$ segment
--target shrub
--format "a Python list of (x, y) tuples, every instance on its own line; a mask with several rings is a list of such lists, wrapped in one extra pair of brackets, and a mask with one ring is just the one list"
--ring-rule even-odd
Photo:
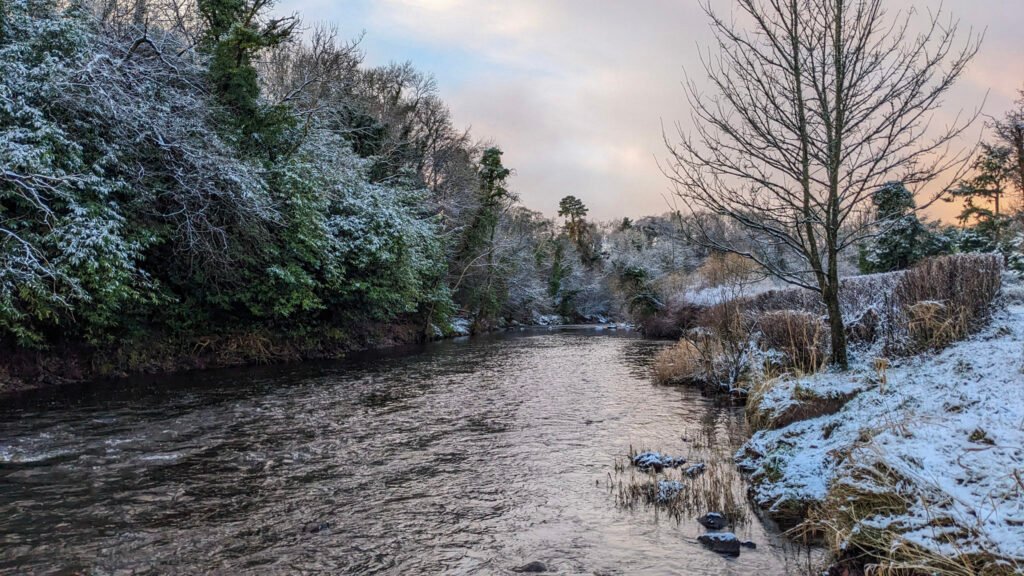
[(755, 326), (757, 317), (765, 311), (755, 306), (752, 298), (739, 298), (723, 301), (703, 308), (696, 320), (697, 326), (709, 330), (721, 339), (729, 341), (749, 341), (752, 330)]
[(757, 328), (761, 335), (761, 343), (764, 348), (781, 352), (784, 358), (782, 367), (809, 373), (817, 371), (828, 358), (829, 329), (819, 316), (811, 313), (793, 310), (765, 312), (757, 319)]
[(746, 300), (730, 300), (702, 309), (697, 321), (700, 328), (691, 331), (688, 337), (693, 340), (704, 356), (705, 370), (705, 384), (710, 385), (719, 391), (731, 391), (744, 375), (748, 369), (751, 347), (751, 324), (750, 317), (745, 310)]
[(718, 338), (713, 332), (698, 328), (688, 332), (687, 337), (675, 345), (660, 352), (655, 359), (655, 381), (664, 384), (689, 384), (714, 392), (729, 392), (747, 367), (747, 350), (738, 348)]
[(734, 253), (714, 253), (705, 260), (698, 270), (698, 273), (709, 287), (743, 284), (750, 281), (758, 275), (760, 268), (758, 264), (752, 260)]
[(903, 274), (894, 288), (891, 309), (890, 332), (886, 346), (889, 351), (897, 353), (912, 353), (927, 349), (940, 348), (965, 337), (982, 326), (989, 318), (992, 304), (1001, 287), (1002, 261), (998, 254), (960, 254), (928, 259)]
[(671, 302), (660, 312), (645, 316), (637, 325), (641, 333), (648, 337), (655, 338), (679, 338), (687, 331), (697, 326), (704, 307), (686, 302)]
[(703, 381), (703, 371), (702, 354), (693, 341), (683, 339), (676, 344), (660, 351), (656, 356), (654, 362), (655, 380), (661, 384), (697, 384)]

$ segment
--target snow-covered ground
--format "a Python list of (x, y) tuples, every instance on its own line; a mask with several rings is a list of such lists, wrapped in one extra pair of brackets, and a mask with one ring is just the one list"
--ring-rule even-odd
[[(1017, 295), (995, 314), (987, 330), (940, 352), (895, 361), (885, 372), (885, 385), (872, 357), (862, 358), (859, 367), (846, 373), (829, 372), (777, 381), (765, 393), (751, 397), (751, 407), (768, 427), (756, 433), (736, 456), (740, 466), (752, 469), (753, 496), (760, 505), (778, 511), (797, 509), (832, 499), (850, 520), (853, 535), (866, 530), (893, 533), (928, 552), (951, 556), (980, 553), (1024, 565), (1024, 299), (1021, 285), (1008, 288)], [(836, 499), (848, 494), (897, 494), (904, 503), (881, 512)]]
[(726, 285), (709, 287), (699, 286), (689, 289), (682, 295), (685, 302), (701, 306), (710, 306), (741, 297), (751, 297), (772, 290), (792, 288), (791, 286), (772, 278), (767, 278), (750, 283), (739, 285)]

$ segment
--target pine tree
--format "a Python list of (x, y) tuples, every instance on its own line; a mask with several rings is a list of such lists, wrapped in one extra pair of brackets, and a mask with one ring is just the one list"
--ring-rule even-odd
[(994, 242), (999, 243), (1002, 231), (1009, 222), (1001, 208), (1001, 204), (1012, 182), (1015, 167), (1013, 151), (1008, 145), (982, 143), (982, 152), (974, 162), (975, 176), (961, 182), (959, 186), (952, 191), (952, 197), (964, 199), (964, 207), (958, 218), (963, 225), (972, 223), (977, 231), (991, 238)]
[(876, 225), (878, 233), (869, 243), (861, 248), (860, 261), (861, 271), (865, 273), (885, 272), (907, 268), (926, 256), (941, 250), (937, 240), (917, 217), (914, 196), (901, 182), (891, 182), (875, 191), (872, 196), (872, 201), (875, 207)]
[(582, 201), (573, 195), (570, 195), (560, 199), (558, 215), (567, 219), (566, 224), (566, 228), (570, 238), (578, 245), (585, 223), (585, 217), (588, 212), (587, 208)]

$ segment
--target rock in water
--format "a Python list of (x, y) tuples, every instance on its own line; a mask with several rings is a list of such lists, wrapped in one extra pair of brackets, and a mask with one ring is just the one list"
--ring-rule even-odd
[(547, 572), (547, 568), (545, 564), (539, 561), (533, 561), (526, 564), (515, 569), (514, 571), (522, 573), (542, 573)]
[(657, 485), (658, 487), (658, 491), (656, 497), (656, 501), (660, 503), (668, 503), (677, 497), (682, 491), (684, 487), (679, 481), (673, 480), (659, 480)]
[(667, 455), (662, 455), (660, 452), (648, 451), (635, 455), (632, 460), (632, 464), (639, 469), (645, 471), (653, 469), (658, 473), (665, 468), (675, 468), (685, 463), (686, 459), (683, 457), (674, 457)]
[(722, 533), (710, 533), (699, 536), (697, 540), (707, 548), (717, 553), (730, 556), (738, 556), (740, 552), (741, 543), (733, 533), (724, 532)]
[(745, 541), (741, 543), (742, 546), (749, 549), (756, 549), (757, 545), (752, 541)]
[(729, 522), (727, 518), (723, 514), (716, 512), (710, 512), (697, 519), (698, 523), (707, 528), (713, 530), (721, 530), (728, 526)]
[(683, 474), (688, 477), (692, 478), (697, 476), (701, 474), (705, 471), (706, 467), (705, 463), (697, 463), (691, 465), (687, 467), (683, 470)]
[(325, 522), (307, 522), (303, 527), (303, 532), (309, 534), (314, 534), (319, 533), (325, 531), (329, 529), (329, 524)]

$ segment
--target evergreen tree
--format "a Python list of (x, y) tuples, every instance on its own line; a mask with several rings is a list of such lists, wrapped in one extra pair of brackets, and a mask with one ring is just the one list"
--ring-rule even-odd
[[(479, 186), (478, 207), (462, 238), (457, 260), (463, 267), (463, 282), (462, 291), (465, 296), (463, 300), (474, 315), (478, 323), (486, 323), (499, 312), (503, 304), (503, 280), (496, 272), (495, 236), (501, 215), (517, 198), (507, 189), (507, 179), (512, 172), (501, 163), (502, 150), (492, 146), (482, 153), (478, 170)], [(482, 272), (467, 278), (470, 268), (479, 267), (482, 261)]]
[(567, 234), (574, 246), (581, 262), (589, 267), (594, 266), (600, 259), (600, 238), (596, 227), (585, 220), (588, 209), (582, 201), (573, 195), (562, 198), (560, 202), (558, 215), (566, 219), (565, 228)]
[(1024, 90), (1020, 90), (1014, 109), (1006, 113), (1002, 119), (994, 121), (992, 127), (1000, 147), (1008, 148), (1010, 152), (1007, 169), (1013, 184), (1017, 190), (1020, 203), (1019, 208), (1024, 211)]
[(1001, 209), (1001, 202), (1006, 195), (1008, 186), (1012, 183), (1015, 166), (1012, 148), (1007, 146), (987, 144), (982, 144), (982, 152), (974, 162), (975, 176), (962, 182), (952, 192), (953, 198), (963, 198), (965, 206), (958, 218), (963, 225), (972, 221), (981, 230), (998, 238), (1000, 228), (1005, 225), (1004, 213)]
[(885, 272), (907, 268), (926, 256), (931, 255), (942, 250), (940, 242), (918, 218), (915, 212), (916, 204), (913, 194), (901, 182), (891, 182), (875, 191), (872, 196), (878, 233), (869, 243), (861, 247), (860, 266), (863, 273)]
[(197, 7), (207, 29), (202, 40), (202, 48), (210, 53), (209, 77), (218, 100), (229, 114), (230, 123), (239, 130), (242, 147), (253, 153), (263, 153), (272, 161), (295, 142), (288, 142), (287, 129), (294, 125), (294, 119), (286, 107), (266, 104), (260, 100), (259, 76), (253, 61), (260, 51), (280, 45), (291, 37), (297, 23), (294, 17), (264, 19), (263, 15), (272, 5), (271, 0), (198, 0)]
[(573, 195), (570, 195), (560, 199), (558, 215), (566, 219), (566, 228), (569, 236), (573, 241), (579, 245), (581, 237), (585, 224), (585, 217), (588, 212), (587, 208), (582, 201)]

